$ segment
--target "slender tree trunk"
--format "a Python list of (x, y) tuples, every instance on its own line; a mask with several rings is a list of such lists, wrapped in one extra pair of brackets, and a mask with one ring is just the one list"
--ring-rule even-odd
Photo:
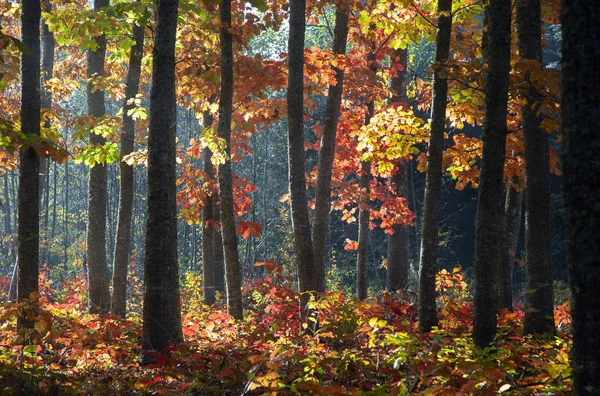
[[(208, 305), (212, 305), (216, 302), (215, 295), (215, 258), (216, 240), (221, 238), (220, 233), (216, 230), (213, 222), (215, 221), (215, 196), (212, 194), (207, 196), (203, 208), (203, 232), (202, 236), (203, 264), (203, 276), (204, 284), (203, 293), (204, 303)], [(214, 178), (214, 170), (212, 162), (212, 153), (207, 146), (203, 151), (204, 171), (212, 182)], [(213, 118), (208, 110), (204, 112), (203, 120), (204, 128), (208, 128), (212, 126)]]
[[(214, 272), (215, 291), (220, 292), (224, 297), (225, 291), (225, 264), (222, 233), (222, 229), (214, 232), (217, 232), (213, 236)], [(220, 225), (220, 205), (216, 202), (214, 202), (213, 209), (213, 217)]]
[(56, 209), (57, 203), (58, 175), (58, 166), (56, 162), (54, 162), (53, 168), (54, 172), (53, 187), (53, 213), (52, 224), (50, 232), (50, 240), (52, 240), (54, 236), (56, 231), (57, 213)]
[(220, 62), (221, 66), (221, 76), (219, 105), (218, 136), (226, 141), (227, 160), (219, 168), (220, 211), (222, 236), (224, 253), (228, 312), (236, 319), (243, 319), (243, 314), (241, 288), (241, 274), (238, 253), (238, 244), (235, 226), (233, 194), (231, 155), (231, 124), (233, 93), (233, 58), (231, 24), (231, 0), (222, 0), (220, 12), (221, 24), (220, 32), (221, 48)]
[(131, 233), (133, 198), (134, 171), (133, 167), (124, 162), (123, 158), (132, 152), (134, 148), (135, 130), (135, 122), (128, 112), (135, 107), (132, 102), (138, 93), (140, 80), (141, 62), (143, 56), (144, 34), (144, 26), (135, 25), (133, 29), (133, 39), (135, 43), (131, 49), (123, 110), (123, 129), (121, 142), (120, 163), (119, 162), (121, 176), (120, 180), (119, 207), (113, 266), (113, 291), (111, 302), (111, 314), (126, 317), (126, 298), (128, 263), (131, 250)]
[[(17, 295), (19, 301), (28, 301), (32, 302), (33, 315), (36, 316), (39, 268), (39, 191), (40, 186), (39, 167), (40, 159), (33, 147), (24, 147), (20, 152), (18, 202), (18, 284)], [(21, 132), (27, 136), (40, 136), (41, 105), (40, 92), (40, 29), (41, 7), (39, 0), (24, 0), (22, 4), (21, 21), (22, 42), (30, 52), (21, 54), (21, 73), (22, 77), (20, 118), (21, 122)], [(28, 309), (18, 318), (17, 328), (33, 328), (34, 322)]]
[[(361, 198), (359, 202), (358, 238), (356, 287), (357, 299), (362, 300), (367, 298), (368, 285), (367, 270), (366, 266), (367, 262), (367, 256), (369, 243), (370, 201), (371, 161), (365, 161), (361, 163), (360, 189)], [(369, 105), (368, 114), (364, 124), (369, 124), (373, 108), (373, 101)]]
[(11, 277), (11, 281), (7, 298), (7, 301), (12, 302), (13, 302), (17, 299), (18, 279), (18, 261), (15, 257), (15, 260)]
[(4, 193), (5, 225), (5, 232), (8, 237), (9, 235), (9, 244), (10, 254), (14, 261), (16, 267), (17, 263), (14, 245), (14, 240), (12, 224), (11, 220), (12, 216), (11, 210), (12, 204), (9, 193), (9, 185), (8, 187), (9, 180), (6, 172), (4, 175)]
[(561, 18), (563, 38), (562, 51), (563, 90), (561, 108), (564, 149), (564, 198), (567, 259), (571, 292), (573, 346), (571, 352), (574, 380), (574, 395), (596, 395), (600, 393), (600, 280), (600, 189), (600, 102), (597, 97), (600, 90), (600, 53), (595, 49), (600, 39), (600, 9), (594, 0), (564, 0), (562, 6)]
[[(68, 231), (68, 220), (69, 198), (69, 164), (68, 159), (65, 162), (65, 188), (64, 207), (63, 232), (64, 230), (63, 253), (63, 264), (66, 266), (68, 263), (68, 248), (69, 244)], [(55, 196), (54, 209), (54, 220), (56, 217), (56, 198)], [(65, 145), (67, 145), (67, 137), (65, 137)]]
[[(314, 267), (315, 291), (324, 293), (326, 282), (325, 269), (328, 226), (328, 221), (331, 203), (331, 180), (334, 157), (337, 123), (338, 124), (343, 89), (344, 71), (339, 68), (334, 68), (336, 84), (329, 86), (327, 99), (319, 154), (316, 187), (315, 206), (312, 229), (314, 256)], [(334, 54), (345, 55), (347, 41), (349, 12), (347, 8), (337, 7), (332, 49)]]
[[(549, 161), (549, 135), (541, 128), (542, 116), (538, 114), (542, 96), (529, 80), (529, 76), (524, 76), (529, 85), (524, 97), (527, 103), (523, 106), (522, 115), (524, 134), (525, 162), (525, 174), (527, 186), (525, 201), (525, 234), (527, 285), (524, 331), (528, 333), (555, 333), (553, 310), (553, 271), (551, 259), (551, 231)], [(540, 0), (517, 0), (518, 47), (520, 56), (524, 59), (538, 62), (539, 71), (542, 69), (541, 16), (541, 7)]]
[[(431, 116), (431, 125), (428, 154), (422, 226), (419, 281), (420, 289), (418, 300), (419, 328), (421, 332), (429, 332), (433, 326), (437, 326), (435, 281), (439, 240), (440, 202), (442, 179), (442, 158), (444, 146), (444, 135), (446, 119), (447, 93), (448, 89), (446, 72), (445, 68), (449, 55), (452, 21), (452, 16), (445, 14), (439, 14), (434, 69), (433, 98)], [(450, 13), (452, 6), (452, 0), (438, 0), (437, 9), (439, 13)]]
[(476, 225), (475, 258), (475, 286), (473, 338), (477, 346), (484, 347), (494, 340), (496, 329), (497, 295), (495, 285), (502, 258), (501, 250), (502, 244), (497, 244), (497, 238), (503, 233), (504, 215), (504, 186), (503, 179), (507, 126), (506, 122), (510, 60), (510, 40), (511, 0), (491, 0), (488, 7), (489, 21), (487, 48), (488, 69), (485, 90), (485, 112), (483, 130), (483, 155)]
[(41, 214), (41, 226), (40, 232), (43, 237), (41, 256), (41, 265), (47, 262), (49, 246), (51, 242), (48, 232), (49, 215), (50, 205), (50, 173), (50, 159), (45, 159), (46, 164), (45, 185), (46, 187), (44, 191), (43, 196)]
[(294, 246), (298, 276), (299, 287), (303, 312), (308, 313), (307, 306), (311, 294), (315, 289), (314, 254), (311, 239), (311, 232), (308, 211), (306, 192), (304, 162), (305, 164), (303, 110), (303, 99), (304, 91), (303, 80), (304, 58), (305, 22), (305, 0), (290, 0), (288, 54), (288, 79), (287, 94), (288, 116), (288, 153), (291, 214), (295, 241)]
[(523, 192), (511, 187), (507, 189), (505, 207), (504, 241), (505, 245), (503, 246), (501, 266), (499, 271), (498, 294), (499, 308), (505, 308), (512, 312), (513, 308), (512, 283), (512, 279), (517, 243), (520, 231), (522, 200), (523, 202)]
[(155, 43), (153, 51), (153, 63), (150, 105), (150, 120), (148, 146), (148, 209), (145, 248), (145, 286), (143, 310), (143, 322), (142, 351), (162, 351), (166, 346), (182, 341), (181, 315), (179, 294), (177, 251), (176, 196), (176, 140), (175, 47), (178, 12), (178, 0), (158, 0), (156, 7)]
[[(110, 307), (109, 283), (106, 259), (106, 235), (107, 185), (106, 164), (96, 164), (90, 168), (88, 191), (88, 221), (86, 237), (89, 296), (88, 305), (89, 313), (108, 314)], [(94, 38), (98, 45), (96, 51), (88, 50), (88, 78), (104, 77), (104, 64), (106, 49), (106, 37), (102, 35)], [(104, 91), (100, 89), (95, 89), (94, 84), (88, 83), (88, 111), (91, 116), (100, 118), (105, 115)], [(105, 144), (105, 138), (99, 135), (90, 134), (90, 145), (101, 146)], [(94, 10), (97, 11), (109, 4), (108, 0), (94, 0)]]
[(193, 272), (197, 272), (197, 226), (193, 224), (192, 229), (192, 249), (191, 268)]
[(107, 199), (106, 214), (107, 226), (106, 230), (107, 232), (106, 239), (107, 245), (106, 250), (110, 257), (107, 258), (107, 262), (113, 260), (114, 260), (114, 254), (115, 229), (114, 231), (115, 223), (114, 218), (115, 220), (114, 208), (116, 205), (113, 192), (115, 188), (116, 181), (115, 168), (112, 164), (106, 164), (107, 176)]
[[(358, 223), (358, 242), (356, 272), (356, 295), (359, 300), (363, 300), (367, 298), (368, 286), (367, 263), (367, 257), (369, 245), (369, 236), (370, 230), (369, 226), (370, 220), (370, 195), (371, 165), (370, 161), (361, 162), (361, 173), (359, 183), (360, 191)], [(369, 125), (374, 113), (374, 101), (370, 97), (366, 104), (366, 111), (364, 125)], [(371, 52), (367, 58), (368, 67), (373, 74), (373, 81), (376, 77), (376, 61), (375, 52)]]
[[(387, 267), (386, 289), (390, 292), (406, 289), (408, 285), (409, 257), (409, 227), (402, 225), (393, 225), (394, 234), (388, 236)], [(407, 97), (406, 98), (407, 78), (407, 50), (398, 49), (392, 62), (403, 67), (403, 71), (397, 71), (397, 75), (392, 79), (391, 84), (392, 97), (389, 102), (389, 105), (396, 106), (401, 105), (406, 107)], [(403, 161), (398, 161), (396, 164), (397, 169), (395, 175), (390, 180), (397, 196), (405, 197), (408, 203), (408, 184), (406, 166)]]
[(268, 209), (267, 205), (268, 183), (268, 155), (269, 151), (268, 128), (265, 128), (264, 135), (264, 153), (263, 180), (263, 217), (262, 234), (263, 254), (263, 260), (267, 261), (268, 257)]
[(12, 199), (11, 201), (15, 204), (12, 206), (17, 208), (13, 212), (13, 223), (16, 227), (18, 223), (18, 184), (17, 180), (18, 178), (18, 172), (13, 170), (12, 172), (11, 170), (11, 183)]
[[(42, 78), (43, 82), (41, 86), (41, 108), (51, 111), (52, 106), (52, 93), (45, 89), (44, 84), (53, 77), (55, 42), (54, 35), (49, 29), (45, 21), (42, 25), (42, 40), (43, 44), (42, 61)], [(49, 159), (45, 159), (40, 162), (40, 194), (42, 198), (45, 198), (45, 209), (42, 213), (44, 218), (42, 230), (45, 234), (48, 216), (49, 180)], [(47, 234), (41, 258), (41, 263), (44, 262), (47, 254), (48, 246)], [(43, 0), (43, 7), (45, 12), (51, 12), (52, 8), (49, 0)], [(49, 117), (45, 122), (44, 127), (48, 129), (52, 126)]]

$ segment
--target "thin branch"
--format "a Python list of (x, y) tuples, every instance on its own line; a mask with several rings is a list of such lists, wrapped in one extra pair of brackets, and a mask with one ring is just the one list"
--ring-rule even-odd
[(437, 29), (437, 24), (436, 24), (430, 20), (427, 16), (424, 15), (416, 4), (411, 0), (407, 0), (409, 3), (421, 17), (422, 17), (432, 26), (436, 29)]

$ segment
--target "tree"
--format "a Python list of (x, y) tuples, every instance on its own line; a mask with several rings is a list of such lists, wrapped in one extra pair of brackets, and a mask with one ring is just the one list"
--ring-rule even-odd
[[(397, 224), (392, 227), (394, 233), (388, 237), (386, 291), (393, 292), (405, 289), (408, 285), (409, 257), (409, 230), (407, 226)], [(388, 104), (392, 106), (407, 106), (406, 87), (407, 89), (407, 69), (408, 51), (405, 49), (399, 49), (395, 51), (392, 61), (396, 68), (397, 72), (396, 76), (392, 78), (390, 87), (392, 94)], [(405, 162), (401, 160), (396, 163), (396, 172), (390, 180), (397, 196), (408, 197), (408, 183)]]
[(135, 24), (133, 30), (133, 39), (135, 43), (131, 49), (129, 60), (129, 66), (126, 79), (126, 85), (123, 112), (123, 130), (121, 141), (120, 164), (119, 162), (121, 176), (120, 183), (118, 220), (116, 236), (113, 266), (113, 293), (111, 297), (111, 314), (125, 317), (126, 311), (127, 272), (130, 252), (134, 178), (133, 166), (124, 162), (124, 157), (132, 153), (134, 148), (135, 130), (135, 121), (130, 113), (135, 107), (135, 99), (139, 89), (141, 65), (143, 55), (144, 35), (144, 26)]
[(231, 0), (225, 0), (221, 1), (220, 16), (221, 23), (220, 32), (220, 45), (221, 85), (219, 101), (218, 136), (225, 141), (227, 158), (219, 168), (220, 216), (225, 264), (225, 270), (227, 301), (228, 312), (236, 319), (243, 319), (243, 314), (241, 288), (241, 272), (239, 266), (237, 239), (235, 226), (233, 192), (233, 182), (231, 164), (231, 125), (233, 94), (233, 55), (231, 25)]
[(600, 222), (599, 195), (600, 175), (600, 101), (597, 96), (600, 89), (600, 70), (597, 66), (600, 61), (599, 51), (589, 51), (600, 39), (600, 11), (594, 1), (588, 0), (563, 1), (561, 15), (563, 39), (562, 44), (562, 75), (563, 89), (561, 105), (562, 129), (564, 140), (564, 189), (565, 231), (570, 286), (572, 295), (573, 340), (572, 357), (574, 380), (574, 393), (581, 395), (594, 395), (600, 392), (600, 288), (600, 233), (598, 229)]
[(145, 249), (145, 267), (143, 317), (142, 351), (161, 351), (169, 345), (182, 340), (181, 313), (178, 277), (176, 211), (176, 173), (176, 107), (175, 84), (175, 49), (178, 9), (178, 0), (158, 0), (156, 7), (156, 22), (153, 55), (152, 82), (150, 102), (150, 121), (148, 143), (148, 207)]
[[(38, 290), (39, 260), (39, 169), (40, 159), (34, 148), (30, 146), (21, 148), (19, 170), (18, 209), (18, 280), (17, 297), (19, 301), (29, 301), (37, 305), (36, 296)], [(41, 103), (40, 94), (40, 29), (41, 5), (39, 0), (24, 0), (22, 4), (21, 21), (22, 42), (28, 49), (21, 54), (21, 70), (22, 80), (20, 117), (22, 134), (32, 141), (40, 136)], [(33, 328), (34, 322), (32, 317), (35, 313), (25, 311), (24, 316), (19, 318), (18, 327)]]
[[(55, 49), (55, 40), (53, 32), (50, 31), (45, 20), (42, 26), (42, 42), (43, 46), (42, 59), (42, 78), (43, 82), (41, 88), (41, 105), (42, 109), (52, 110), (53, 95), (51, 91), (47, 90), (44, 85), (48, 81), (53, 78)], [(44, 171), (40, 171), (40, 174), (46, 174), (46, 184), (41, 180), (40, 194), (44, 196), (44, 184), (46, 197), (45, 201), (46, 205), (42, 227), (47, 230), (49, 214), (48, 206), (49, 202), (49, 183), (50, 179), (49, 158), (41, 162), (40, 167), (44, 166)], [(42, 265), (46, 260), (48, 249), (48, 239), (46, 238), (41, 259)], [(45, 12), (51, 12), (52, 8), (51, 4), (49, 0), (43, 0), (42, 5)], [(44, 128), (49, 129), (52, 123), (49, 116), (44, 123)]]
[(426, 182), (422, 224), (419, 283), (420, 287), (418, 307), (419, 317), (419, 329), (423, 332), (429, 332), (432, 327), (437, 325), (435, 285), (435, 277), (437, 264), (438, 238), (440, 215), (440, 200), (442, 177), (442, 164), (448, 85), (445, 67), (449, 56), (452, 22), (451, 10), (452, 6), (452, 0), (438, 0), (437, 9), (439, 14), (434, 67), (433, 98), (431, 116), (431, 127), (427, 160)]
[[(358, 299), (363, 300), (367, 298), (368, 284), (367, 270), (366, 268), (369, 243), (371, 204), (371, 160), (365, 160), (360, 162), (360, 168), (359, 185), (360, 193), (358, 201), (359, 214), (358, 219), (358, 239), (356, 273), (356, 295)], [(366, 100), (366, 111), (364, 121), (365, 127), (370, 124), (375, 112), (375, 104), (372, 92), (368, 92), (369, 97)], [(371, 41), (371, 50), (367, 57), (367, 65), (372, 76), (372, 81), (375, 81), (377, 69), (376, 60), (376, 54), (374, 51), (375, 44)]]
[[(315, 291), (320, 292), (325, 292), (325, 273), (326, 251), (329, 217), (331, 202), (331, 179), (335, 148), (336, 133), (340, 112), (340, 108), (343, 90), (344, 72), (342, 68), (334, 67), (336, 85), (330, 84), (328, 92), (319, 153), (315, 198), (315, 206), (312, 231), (314, 255)], [(336, 10), (336, 15), (332, 48), (333, 53), (339, 55), (345, 55), (348, 32), (349, 9), (339, 6)]]
[(290, 0), (288, 54), (288, 80), (287, 93), (288, 115), (288, 146), (289, 184), (291, 207), (291, 213), (294, 236), (294, 248), (298, 273), (299, 289), (302, 294), (301, 303), (304, 310), (309, 299), (309, 293), (315, 290), (314, 255), (312, 245), (305, 184), (304, 155), (303, 103), (304, 93), (303, 75), (304, 65), (305, 13), (305, 0)]
[[(202, 248), (203, 266), (203, 280), (204, 278), (203, 290), (204, 304), (211, 305), (215, 303), (215, 270), (216, 240), (221, 238), (221, 234), (217, 231), (215, 221), (215, 209), (216, 201), (214, 191), (211, 191), (211, 195), (207, 196), (203, 208)], [(203, 153), (204, 171), (211, 180), (214, 178), (214, 168), (212, 162), (212, 153), (208, 147), (205, 147)], [(206, 110), (203, 115), (203, 122), (204, 128), (210, 128), (213, 122), (213, 118), (210, 111)]]
[(512, 278), (515, 258), (515, 254), (520, 231), (523, 194), (523, 190), (517, 190), (515, 187), (509, 186), (506, 191), (505, 210), (504, 241), (502, 256), (499, 272), (498, 293), (499, 308), (505, 308), (512, 312), (513, 308), (512, 285)]
[(483, 130), (483, 150), (476, 220), (474, 321), (473, 336), (476, 346), (485, 347), (494, 339), (496, 331), (497, 295), (495, 285), (501, 258), (501, 244), (496, 243), (498, 236), (502, 234), (504, 221), (503, 180), (507, 127), (506, 123), (510, 61), (510, 42), (511, 2), (507, 0), (491, 0), (486, 11), (489, 19), (486, 55), (488, 66), (485, 87), (485, 110)]
[[(524, 330), (527, 333), (554, 333), (553, 296), (553, 272), (551, 258), (551, 241), (549, 159), (549, 135), (540, 127), (544, 117), (539, 112), (542, 96), (526, 73), (527, 90), (522, 94), (525, 101), (522, 111), (525, 157), (525, 174), (527, 187), (525, 199), (525, 237), (527, 284)], [(540, 0), (517, 0), (517, 24), (519, 53), (522, 60), (533, 63), (533, 70), (542, 70), (541, 13)]]
[[(366, 267), (369, 241), (370, 206), (371, 202), (370, 197), (371, 169), (371, 162), (368, 160), (361, 162), (361, 171), (359, 183), (360, 193), (360, 198), (358, 203), (359, 209), (358, 228), (358, 244), (357, 253), (356, 276), (356, 297), (360, 300), (367, 299), (368, 283), (367, 271)], [(369, 123), (374, 111), (374, 101), (368, 102), (368, 108), (365, 120), (365, 126)]]
[[(108, 314), (110, 308), (110, 301), (108, 271), (106, 260), (106, 218), (107, 196), (107, 182), (106, 167), (104, 163), (97, 163), (90, 168), (88, 186), (88, 220), (86, 238), (89, 295), (88, 308), (90, 313)], [(88, 67), (87, 76), (90, 80), (87, 87), (88, 112), (93, 117), (100, 118), (105, 115), (104, 89), (98, 86), (104, 76), (104, 65), (106, 50), (106, 36), (103, 34), (94, 38), (97, 43), (96, 50), (89, 49), (87, 57)], [(103, 146), (107, 140), (101, 135), (93, 133), (90, 136), (90, 144), (96, 146)], [(94, 10), (98, 11), (109, 4), (108, 0), (94, 0)]]

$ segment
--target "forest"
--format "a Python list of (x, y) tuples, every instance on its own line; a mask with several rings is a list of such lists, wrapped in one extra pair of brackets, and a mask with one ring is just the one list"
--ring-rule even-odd
[(283, 395), (391, 395), (418, 394), (600, 395), (600, 67), (600, 11), (595, 0), (72, 0), (2, 0), (0, 8), (0, 394), (29, 395), (96, 394)]

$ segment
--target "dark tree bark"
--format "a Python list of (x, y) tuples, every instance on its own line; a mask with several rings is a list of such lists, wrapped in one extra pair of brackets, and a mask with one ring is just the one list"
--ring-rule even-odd
[[(358, 204), (359, 209), (358, 222), (358, 241), (356, 271), (356, 295), (359, 300), (363, 300), (367, 298), (368, 286), (367, 263), (367, 257), (369, 245), (369, 236), (370, 230), (369, 226), (370, 220), (370, 195), (371, 165), (371, 161), (361, 162), (361, 173), (359, 178), (360, 196)], [(364, 125), (369, 125), (374, 114), (374, 103), (373, 99), (369, 97), (366, 101), (366, 111)], [(366, 61), (372, 74), (373, 81), (375, 81), (377, 70), (375, 52), (370, 52)], [(374, 47), (373, 43), (370, 44)]]
[(178, 0), (158, 0), (156, 10), (155, 44), (153, 51), (153, 64), (150, 106), (150, 120), (148, 144), (148, 209), (145, 248), (145, 286), (143, 310), (143, 324), (142, 351), (161, 351), (168, 345), (182, 341), (181, 316), (178, 277), (177, 246), (175, 170), (176, 141), (175, 46), (177, 24)]
[[(325, 269), (329, 213), (331, 204), (331, 179), (335, 148), (336, 131), (339, 118), (343, 87), (344, 73), (343, 69), (334, 68), (336, 84), (330, 85), (327, 98), (318, 162), (318, 171), (316, 179), (315, 208), (312, 229), (314, 255), (315, 291), (324, 293), (326, 284)], [(348, 31), (349, 9), (337, 7), (332, 50), (335, 54), (345, 55)]]
[[(27, 147), (20, 151), (18, 203), (18, 282), (17, 297), (19, 301), (32, 301), (33, 316), (37, 309), (37, 299), (39, 268), (38, 264), (39, 258), (39, 166), (40, 160), (38, 155), (32, 147)], [(41, 7), (39, 0), (24, 0), (22, 4), (21, 21), (22, 42), (29, 49), (29, 53), (21, 53), (21, 72), (22, 78), (20, 119), (22, 133), (27, 136), (40, 136), (41, 105), (40, 92), (40, 29)], [(34, 323), (27, 309), (17, 321), (17, 328), (33, 328)]]
[[(421, 332), (429, 332), (433, 326), (437, 326), (435, 281), (439, 240), (438, 236), (440, 216), (440, 200), (442, 180), (442, 158), (444, 146), (444, 134), (445, 128), (448, 84), (445, 68), (449, 55), (452, 21), (452, 16), (444, 14), (439, 14), (434, 69), (433, 96), (431, 118), (431, 126), (428, 153), (425, 194), (423, 208), (423, 222), (421, 240), (418, 308), (419, 322), (419, 328)], [(452, 7), (452, 0), (438, 0), (437, 11), (449, 13)]]
[[(394, 225), (393, 228), (394, 233), (388, 237), (386, 290), (390, 292), (406, 289), (408, 285), (409, 257), (409, 227), (402, 225)], [(401, 65), (404, 69), (403, 71), (398, 71), (396, 76), (392, 79), (391, 84), (392, 97), (389, 102), (389, 105), (396, 106), (401, 105), (406, 107), (407, 97), (406, 99), (407, 50), (398, 49), (392, 62), (397, 65)], [(408, 200), (408, 183), (405, 163), (399, 160), (396, 165), (397, 169), (394, 175), (390, 180), (394, 188), (396, 195), (404, 197)]]
[(126, 298), (128, 263), (131, 250), (131, 233), (133, 198), (134, 170), (132, 166), (124, 162), (123, 158), (131, 153), (134, 149), (135, 131), (135, 122), (128, 112), (136, 107), (131, 101), (135, 99), (139, 89), (141, 66), (141, 61), (143, 56), (144, 34), (144, 26), (135, 25), (133, 29), (133, 39), (135, 43), (131, 50), (129, 60), (129, 68), (127, 73), (125, 95), (123, 110), (123, 131), (121, 141), (120, 161), (119, 165), (121, 174), (120, 183), (118, 220), (115, 245), (113, 267), (113, 293), (111, 299), (111, 314), (126, 317)]
[[(110, 311), (110, 301), (108, 271), (106, 260), (106, 229), (107, 185), (106, 164), (96, 164), (90, 168), (88, 191), (88, 220), (86, 238), (89, 294), (88, 307), (89, 313), (106, 314)], [(106, 37), (102, 35), (95, 38), (98, 45), (96, 51), (88, 50), (88, 64), (87, 78), (104, 77), (104, 65), (106, 49)], [(94, 90), (94, 85), (89, 82), (87, 90), (88, 113), (94, 117), (103, 117), (105, 113), (104, 91), (100, 89)], [(101, 146), (105, 144), (105, 138), (99, 135), (90, 134), (90, 145)], [(94, 10), (97, 11), (109, 4), (108, 0), (94, 0)]]
[[(203, 223), (202, 239), (203, 275), (204, 283), (203, 292), (204, 304), (211, 305), (215, 303), (215, 247), (216, 239), (221, 237), (214, 227), (215, 216), (215, 196), (211, 195), (206, 197), (205, 205), (203, 207)], [(214, 179), (214, 168), (212, 162), (212, 153), (208, 147), (203, 150), (204, 171), (211, 180)], [(208, 110), (204, 112), (203, 119), (204, 128), (208, 128), (212, 126), (213, 118)]]
[[(553, 275), (551, 257), (551, 231), (549, 161), (549, 135), (540, 127), (543, 117), (537, 113), (543, 97), (530, 82), (527, 91), (523, 95), (527, 103), (523, 106), (522, 115), (525, 154), (525, 174), (527, 186), (525, 201), (525, 237), (527, 285), (524, 324), (524, 332), (529, 333), (554, 333), (553, 300)], [(537, 62), (541, 71), (542, 66), (541, 17), (541, 7), (540, 0), (517, 0), (518, 47), (521, 58)], [(529, 83), (529, 75), (524, 77)]]
[[(356, 288), (356, 295), (359, 300), (363, 300), (367, 298), (368, 286), (367, 267), (366, 269), (369, 240), (370, 200), (371, 161), (365, 161), (361, 163), (361, 173), (359, 182), (361, 193), (361, 197), (359, 203), (358, 236)], [(368, 124), (373, 113), (372, 112), (374, 108), (373, 102), (370, 102), (365, 124)]]
[(574, 381), (574, 393), (580, 395), (600, 395), (600, 306), (600, 197), (600, 102), (597, 95), (600, 90), (600, 53), (595, 49), (600, 41), (600, 9), (594, 0), (563, 0), (561, 16), (563, 37), (562, 46), (563, 93), (561, 107), (564, 148), (564, 198), (567, 259), (571, 291), (573, 347), (571, 351)]
[[(43, 45), (42, 56), (42, 75), (41, 96), (41, 108), (50, 111), (52, 107), (52, 93), (45, 89), (44, 84), (53, 77), (55, 46), (54, 34), (49, 29), (44, 20), (42, 27), (42, 41)], [(43, 214), (44, 218), (43, 226), (42, 230), (46, 230), (48, 218), (49, 184), (50, 163), (48, 157), (40, 162), (40, 196), (45, 199), (45, 211), (43, 205), (41, 214)], [(46, 242), (43, 248), (40, 264), (44, 262), (47, 254), (48, 246), (48, 241), (46, 236)], [(43, 0), (42, 5), (45, 12), (51, 12), (52, 8), (49, 0)], [(48, 129), (52, 126), (49, 117), (44, 124), (44, 128)]]
[[(394, 234), (388, 236), (387, 263), (386, 291), (393, 292), (401, 290), (405, 290), (408, 286), (409, 260), (409, 227), (402, 225), (393, 225)], [(396, 173), (390, 180), (395, 189), (396, 195), (404, 197), (408, 199), (408, 187), (406, 169), (405, 163), (399, 161), (396, 166), (397, 168)]]
[(219, 106), (218, 133), (219, 137), (225, 140), (226, 146), (227, 160), (219, 168), (220, 214), (221, 227), (225, 265), (226, 291), (228, 312), (236, 319), (243, 319), (241, 285), (241, 274), (238, 253), (238, 244), (235, 226), (232, 177), (231, 154), (231, 126), (233, 91), (233, 56), (231, 26), (231, 0), (222, 0), (220, 14), (221, 23), (220, 34), (220, 43), (221, 53), (220, 57), (221, 73)]
[(303, 85), (305, 22), (305, 0), (290, 0), (288, 55), (288, 79), (287, 94), (288, 116), (288, 152), (291, 213), (295, 242), (294, 246), (300, 293), (302, 294), (301, 302), (303, 310), (306, 312), (310, 292), (315, 291), (314, 254), (312, 245), (306, 193), (304, 164), (305, 158), (304, 150), (303, 99), (304, 92)]
[[(213, 237), (214, 247), (213, 245), (214, 263), (214, 276), (215, 290), (224, 296), (226, 287), (225, 282), (225, 269), (224, 256), (222, 232), (219, 229)], [(218, 202), (214, 202), (213, 209), (213, 218), (220, 223), (220, 206)]]
[(523, 191), (517, 191), (515, 188), (509, 187), (506, 193), (505, 209), (504, 238), (504, 243), (501, 263), (499, 271), (498, 294), (499, 308), (505, 308), (512, 312), (513, 310), (512, 279), (517, 243), (520, 231), (521, 218), (523, 195)]
[(497, 276), (502, 258), (502, 245), (496, 242), (502, 234), (504, 221), (504, 187), (503, 178), (507, 127), (506, 123), (510, 61), (510, 40), (511, 6), (510, 0), (491, 0), (487, 10), (489, 18), (489, 25), (486, 56), (489, 64), (485, 89), (485, 112), (483, 130), (483, 155), (476, 221), (474, 322), (473, 336), (476, 346), (484, 347), (493, 341), (496, 331), (496, 314), (498, 306), (496, 288)]

